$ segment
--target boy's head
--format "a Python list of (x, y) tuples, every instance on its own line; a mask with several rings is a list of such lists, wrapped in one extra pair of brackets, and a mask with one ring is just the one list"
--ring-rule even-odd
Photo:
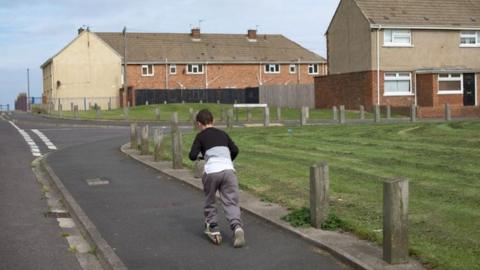
[(196, 121), (203, 126), (212, 125), (213, 123), (213, 116), (211, 112), (207, 109), (203, 109), (199, 111), (196, 117)]

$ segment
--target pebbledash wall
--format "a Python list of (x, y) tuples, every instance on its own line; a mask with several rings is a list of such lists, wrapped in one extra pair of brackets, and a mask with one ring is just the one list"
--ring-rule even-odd
[[(314, 84), (314, 76), (321, 74), (326, 74), (326, 64), (318, 64), (318, 74), (308, 74), (308, 68), (309, 64), (298, 64), (295, 73), (290, 73), (290, 64), (280, 64), (280, 73), (264, 73), (264, 64), (203, 64), (203, 73), (199, 74), (187, 74), (187, 64), (176, 64), (176, 74), (170, 74), (169, 64), (157, 64), (153, 65), (153, 76), (142, 76), (142, 65), (138, 64), (130, 64), (127, 66), (128, 86), (132, 89), (128, 99), (130, 101), (135, 100), (135, 91), (138, 89), (153, 89), (157, 90), (174, 89), (220, 89), (229, 88), (242, 89), (250, 87), (257, 87), (260, 85), (275, 85)], [(134, 104), (134, 101), (129, 104)]]
[[(412, 86), (413, 90), (411, 95), (393, 96), (385, 96), (383, 91), (384, 87), (384, 72), (380, 71), (380, 94), (377, 93), (377, 71), (363, 71), (350, 73), (334, 74), (326, 76), (317, 76), (315, 79), (315, 106), (318, 108), (330, 108), (334, 106), (345, 105), (347, 109), (357, 110), (360, 105), (364, 105), (366, 110), (372, 110), (379, 97), (381, 106), (391, 105), (393, 107), (408, 107), (415, 103), (415, 92), (417, 92), (417, 105), (420, 107), (426, 107), (418, 110), (419, 117), (440, 117), (444, 115), (444, 104), (452, 105), (452, 116), (476, 116), (480, 115), (480, 111), (479, 107), (463, 108), (463, 94), (438, 94), (438, 74), (412, 74)], [(476, 94), (477, 104), (480, 104), (480, 100), (478, 88), (480, 85), (480, 73), (476, 73)]]

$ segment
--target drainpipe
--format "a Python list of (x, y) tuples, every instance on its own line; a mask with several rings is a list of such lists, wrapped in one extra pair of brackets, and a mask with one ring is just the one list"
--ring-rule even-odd
[(414, 102), (415, 106), (418, 106), (417, 99), (417, 78), (416, 74), (417, 75), (415, 71), (414, 74), (414, 85), (415, 91)]
[(205, 67), (205, 89), (208, 89), (208, 62), (206, 62)]
[(259, 85), (263, 85), (262, 70), (262, 64), (260, 61), (259, 66), (259, 81), (260, 79)]
[(300, 58), (296, 61), (298, 61), (297, 70), (297, 84), (300, 84), (301, 79), (300, 74), (301, 69)]
[(168, 58), (165, 58), (165, 90), (168, 90), (168, 76), (169, 72), (168, 63)]
[(377, 30), (377, 105), (380, 105), (380, 31), (382, 27), (380, 24)]

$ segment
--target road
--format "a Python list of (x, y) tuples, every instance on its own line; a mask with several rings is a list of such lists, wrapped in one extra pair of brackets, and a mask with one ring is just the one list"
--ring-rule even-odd
[[(241, 249), (234, 249), (231, 244), (231, 235), (225, 222), (220, 223), (225, 242), (219, 247), (211, 245), (202, 234), (203, 226), (202, 209), (203, 197), (202, 193), (150, 168), (140, 164), (119, 152), (119, 146), (128, 140), (129, 128), (124, 126), (104, 128), (67, 127), (72, 122), (42, 119), (37, 121), (38, 116), (21, 114), (9, 117), (17, 120), (16, 126), (29, 134), (37, 144), (41, 155), (51, 151), (47, 161), (79, 204), (96, 226), (103, 237), (111, 246), (129, 269), (347, 269), (347, 267), (328, 254), (300, 239), (248, 213), (243, 213), (245, 224), (247, 246)], [(7, 177), (2, 177), (0, 184), (4, 193), (16, 192), (18, 195), (10, 195), (10, 200), (24, 201), (18, 198), (26, 196), (30, 198), (35, 194), (40, 197), (39, 191), (28, 167), (35, 151), (30, 148), (18, 130), (7, 122), (0, 120), (1, 141), (16, 141), (1, 145), (2, 153), (14, 153), (6, 159), (12, 163), (4, 163), (2, 158), (2, 175), (7, 171)], [(21, 190), (6, 192), (3, 187), (9, 178), (22, 179), (25, 173), (30, 174), (29, 180), (34, 187), (27, 191)], [(51, 231), (51, 245), (62, 240), (55, 232), (55, 224), (48, 224), (41, 231)], [(87, 185), (86, 179), (99, 178), (109, 180), (110, 184), (94, 187)], [(51, 256), (71, 261), (70, 257), (65, 247), (60, 247), (58, 253)], [(40, 131), (57, 149), (48, 149), (47, 145), (33, 129)], [(2, 206), (9, 201), (2, 195), (2, 205), (0, 214), (4, 217), (9, 215), (9, 210)], [(7, 253), (0, 247), (0, 268)], [(14, 161), (22, 159), (22, 168), (16, 169)], [(40, 216), (44, 208), (28, 210)], [(21, 258), (19, 253), (11, 261), (12, 265)], [(49, 269), (76, 269), (60, 266)], [(5, 237), (2, 229), (0, 236), (2, 242)], [(30, 220), (33, 227), (39, 220)], [(38, 269), (23, 266), (21, 269)], [(19, 171), (26, 171), (18, 175), (14, 173)], [(37, 200), (31, 204), (39, 204)]]

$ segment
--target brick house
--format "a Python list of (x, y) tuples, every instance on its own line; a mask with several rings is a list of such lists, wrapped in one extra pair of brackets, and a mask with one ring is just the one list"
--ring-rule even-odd
[(356, 110), (360, 104), (371, 110), (373, 105), (400, 107), (405, 107), (415, 104), (419, 109), (420, 116), (439, 116), (446, 102), (456, 108), (452, 112), (468, 112), (472, 114), (480, 115), (478, 108), (479, 101), (478, 90), (480, 83), (480, 0), (417, 0), (341, 0), (326, 32), (328, 66), (328, 75), (315, 77), (316, 107), (324, 108), (344, 104), (348, 108)]
[[(326, 74), (326, 60), (320, 56), (310, 51), (281, 35), (258, 35), (256, 30), (250, 30), (245, 34), (202, 34), (199, 28), (193, 28), (189, 34), (173, 33), (126, 33), (127, 53), (127, 80), (129, 92), (126, 96), (131, 103), (135, 105), (135, 91), (140, 90), (204, 89), (244, 89), (261, 85), (286, 84), (313, 84), (315, 75)], [(120, 55), (124, 55), (124, 37), (122, 33), (94, 33)]]

